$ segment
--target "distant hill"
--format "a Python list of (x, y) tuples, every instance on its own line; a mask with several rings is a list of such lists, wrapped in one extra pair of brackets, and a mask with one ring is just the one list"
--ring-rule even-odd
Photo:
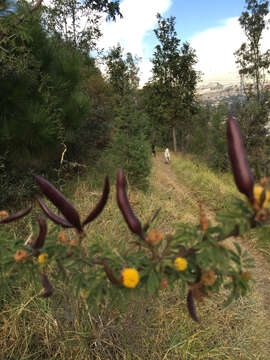
[(203, 90), (209, 89), (210, 90), (219, 90), (223, 89), (223, 85), (221, 83), (217, 82), (208, 82), (210, 83), (200, 85), (198, 88), (198, 89)]

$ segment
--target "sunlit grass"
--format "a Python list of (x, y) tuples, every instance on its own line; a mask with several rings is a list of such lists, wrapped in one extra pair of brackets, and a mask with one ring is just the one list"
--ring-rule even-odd
[(197, 160), (193, 162), (190, 156), (178, 155), (172, 165), (180, 181), (188, 186), (196, 197), (200, 200), (206, 203), (211, 210), (217, 211), (221, 209), (229, 207), (233, 197), (241, 196), (237, 190), (233, 180), (233, 176), (229, 173), (218, 173), (207, 167), (207, 165)]
[[(232, 174), (228, 173), (217, 173), (213, 170), (209, 168), (206, 164), (192, 161), (192, 157), (188, 156), (178, 155), (175, 159), (172, 165), (176, 174), (181, 182), (191, 189), (194, 196), (205, 203), (207, 207), (215, 212), (217, 212), (230, 207), (231, 203), (235, 197), (240, 197), (244, 199), (244, 195), (239, 193), (234, 182)], [(253, 246), (259, 248), (270, 261), (270, 242), (266, 240), (262, 240), (258, 238), (259, 231), (256, 229), (248, 233), (247, 236)]]

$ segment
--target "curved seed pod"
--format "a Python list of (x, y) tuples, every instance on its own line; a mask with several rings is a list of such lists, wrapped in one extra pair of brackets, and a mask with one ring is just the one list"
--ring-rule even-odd
[(35, 242), (31, 245), (32, 249), (37, 250), (42, 248), (44, 244), (47, 232), (47, 226), (46, 222), (41, 216), (37, 216), (37, 218), (39, 225), (40, 229), (39, 234)]
[(187, 306), (189, 313), (191, 317), (194, 321), (199, 322), (199, 320), (197, 316), (196, 311), (195, 305), (192, 292), (193, 291), (189, 290), (187, 296)]
[(49, 297), (51, 296), (53, 292), (53, 288), (46, 275), (45, 274), (41, 274), (42, 278), (42, 283), (45, 291), (44, 292), (41, 296), (45, 298)]
[(133, 212), (127, 197), (126, 190), (126, 181), (124, 172), (122, 168), (121, 167), (118, 171), (117, 176), (116, 192), (117, 198), (117, 202), (123, 216), (131, 231), (139, 236), (144, 240), (145, 240), (145, 236), (144, 236), (141, 224), (139, 220), (135, 215)]
[(16, 220), (25, 216), (30, 212), (32, 208), (32, 203), (28, 208), (20, 211), (14, 214), (4, 218), (5, 219), (0, 220), (0, 223), (8, 223)]
[(65, 228), (70, 228), (74, 227), (73, 225), (69, 223), (66, 219), (59, 216), (50, 210), (49, 208), (41, 198), (37, 198), (37, 200), (41, 208), (47, 217), (57, 224), (60, 225)]
[(244, 194), (252, 201), (253, 199), (253, 193), (254, 179), (248, 164), (247, 157), (241, 134), (240, 130), (236, 121), (230, 113), (227, 125), (227, 131), (228, 145), (229, 155), (234, 177), (235, 182), (239, 191)]
[(78, 212), (77, 211), (70, 202), (66, 199), (62, 193), (58, 190), (48, 181), (42, 177), (38, 175), (33, 175), (37, 182), (41, 190), (44, 194), (62, 213), (68, 221), (70, 223), (79, 231), (82, 232), (82, 228)]
[(110, 189), (109, 179), (106, 175), (105, 182), (102, 196), (101, 198), (97, 205), (95, 207), (83, 222), (82, 225), (83, 227), (87, 224), (95, 219), (102, 211), (107, 202)]

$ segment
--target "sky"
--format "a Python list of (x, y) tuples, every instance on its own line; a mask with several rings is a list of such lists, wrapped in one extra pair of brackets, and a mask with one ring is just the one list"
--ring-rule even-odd
[[(204, 84), (211, 81), (218, 81), (222, 82), (237, 81), (238, 73), (233, 53), (237, 50), (246, 39), (238, 20), (245, 8), (245, 0), (130, 0), (120, 0), (120, 8), (123, 18), (113, 22), (103, 22), (101, 28), (103, 35), (99, 45), (106, 50), (120, 42), (124, 49), (141, 58), (140, 69), (141, 87), (151, 77), (151, 58), (157, 43), (153, 29), (157, 27), (156, 15), (158, 11), (163, 17), (167, 18), (171, 16), (175, 17), (175, 28), (178, 38), (183, 42), (188, 41), (196, 52), (198, 59), (196, 69), (203, 73), (202, 79)], [(264, 38), (270, 35), (268, 30)], [(265, 40), (265, 48), (268, 42)]]

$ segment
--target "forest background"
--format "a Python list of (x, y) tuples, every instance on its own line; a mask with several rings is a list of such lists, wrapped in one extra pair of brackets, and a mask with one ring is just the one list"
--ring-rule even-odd
[[(0, 180), (1, 186), (0, 205), (13, 204), (32, 195), (35, 189), (31, 173), (40, 173), (58, 181), (63, 181), (63, 174), (71, 175), (97, 162), (101, 163), (106, 158), (112, 172), (120, 163), (128, 173), (130, 183), (146, 190), (151, 167), (150, 154), (151, 143), (161, 148), (169, 146), (176, 151), (195, 154), (208, 162), (211, 166), (223, 171), (229, 169), (224, 132), (228, 103), (213, 107), (206, 103), (201, 103), (196, 93), (196, 87), (200, 80), (200, 74), (194, 68), (198, 58), (189, 43), (178, 38), (174, 28), (175, 18), (164, 18), (157, 13), (157, 26), (154, 30), (158, 43), (152, 56), (153, 76), (143, 88), (139, 88), (139, 59), (131, 53), (126, 53), (120, 45), (111, 48), (106, 54), (98, 51), (97, 41), (100, 37), (100, 14), (106, 12), (108, 20), (116, 21), (121, 15), (118, 1), (76, 1), (54, 0), (48, 8), (40, 1), (34, 2), (1, 0), (0, 13), (0, 64), (0, 109)], [(269, 113), (269, 91), (264, 88), (264, 75), (269, 69), (269, 51), (263, 54), (260, 50), (260, 42), (263, 29), (267, 26), (268, 1), (247, 1), (245, 10), (239, 19), (248, 39), (235, 54), (239, 67), (245, 95), (240, 101), (231, 104), (231, 108), (241, 127), (252, 167), (265, 173), (268, 165), (269, 137), (267, 128)], [(82, 12), (87, 15), (88, 21), (83, 30), (80, 26), (80, 16)], [(96, 61), (106, 64), (106, 74), (101, 73)], [(96, 57), (89, 56), (90, 50)]]
[[(257, 179), (269, 175), (269, 89), (264, 85), (270, 62), (269, 51), (262, 53), (260, 49), (261, 35), (268, 23), (269, 1), (246, 0), (246, 7), (238, 19), (248, 38), (235, 54), (239, 69), (244, 95), (237, 101), (216, 106), (201, 102), (196, 91), (201, 75), (194, 69), (198, 59), (190, 44), (178, 38), (175, 28), (175, 17), (165, 18), (157, 13), (157, 26), (153, 30), (158, 42), (152, 57), (153, 75), (143, 88), (139, 88), (139, 59), (118, 45), (103, 54), (97, 47), (97, 41), (100, 37), (100, 14), (107, 14), (108, 20), (116, 21), (121, 15), (118, 1), (98, 0), (54, 0), (48, 8), (41, 0), (34, 2), (2, 0), (0, 4), (0, 148), (0, 209), (19, 208), (38, 192), (32, 174), (40, 174), (69, 194), (83, 212), (96, 202), (98, 188), (103, 184), (105, 174), (114, 179), (119, 166), (123, 167), (132, 190), (129, 197), (140, 217), (148, 216), (145, 211), (162, 207), (161, 227), (168, 233), (173, 231), (171, 221), (198, 219), (198, 207), (194, 198), (201, 199), (207, 204), (207, 215), (211, 221), (214, 216), (211, 212), (221, 208), (230, 208), (236, 187), (227, 173), (230, 169), (227, 153), (226, 126), (228, 110), (236, 117), (241, 128), (251, 168)], [(24, 352), (26, 358), (43, 357), (68, 358), (75, 355), (111, 358), (155, 358), (161, 353), (167, 358), (204, 358), (210, 354), (217, 358), (257, 358), (258, 354), (268, 353), (269, 340), (263, 338), (266, 313), (257, 307), (257, 303), (268, 304), (269, 297), (265, 287), (268, 265), (258, 256), (263, 275), (259, 279), (260, 290), (249, 300), (240, 300), (226, 311), (211, 311), (211, 305), (220, 310), (218, 303), (203, 306), (203, 317), (212, 320), (195, 331), (193, 325), (186, 320), (183, 303), (175, 288), (167, 292), (151, 308), (147, 299), (133, 302), (131, 307), (125, 315), (118, 313), (117, 308), (109, 311), (103, 303), (98, 314), (90, 313), (83, 301), (85, 293), (73, 294), (74, 289), (56, 287), (57, 296), (47, 302), (36, 295), (37, 290), (26, 275), (19, 278), (14, 271), (9, 278), (13, 285), (2, 286), (1, 348), (6, 357), (13, 358)], [(105, 249), (110, 244), (113, 253), (129, 236), (117, 212), (116, 206), (110, 203), (104, 217), (91, 227), (91, 240), (98, 239), (97, 244)], [(167, 147), (173, 150), (176, 161), (172, 165), (178, 177), (158, 158), (151, 158), (151, 144), (156, 145), (157, 153)], [(27, 238), (30, 230), (36, 232), (36, 225), (24, 222), (25, 226), (15, 224), (7, 234)], [(87, 26), (82, 30), (80, 26), (80, 16), (82, 12), (88, 17)], [(106, 68), (106, 74), (101, 72), (97, 64), (102, 61)], [(262, 248), (269, 252), (269, 246), (264, 240)], [(109, 234), (99, 235), (104, 228)], [(88, 285), (95, 289), (95, 280)], [(204, 167), (204, 162), (215, 171)], [(154, 191), (153, 176), (157, 184)], [(224, 337), (224, 325), (228, 329)], [(133, 336), (136, 332), (145, 336)], [(158, 333), (152, 329), (162, 329)]]

